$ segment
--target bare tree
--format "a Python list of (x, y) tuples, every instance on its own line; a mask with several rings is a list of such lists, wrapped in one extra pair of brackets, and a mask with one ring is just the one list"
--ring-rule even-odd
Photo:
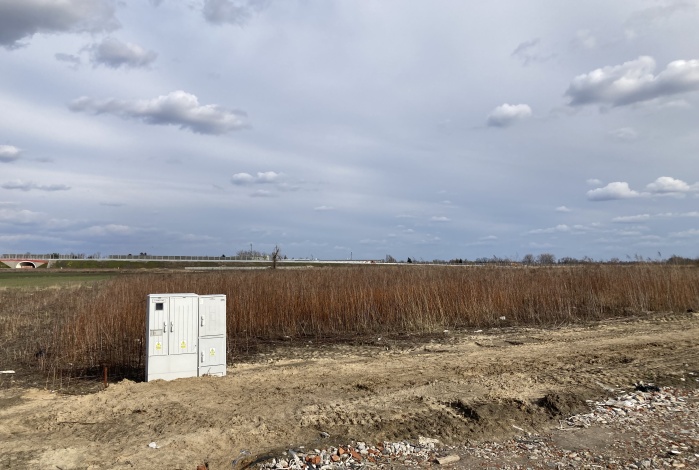
[(537, 256), (537, 264), (542, 265), (552, 265), (556, 263), (556, 258), (553, 254), (549, 253), (543, 253)]
[(272, 264), (272, 269), (276, 269), (277, 265), (277, 263), (281, 258), (281, 251), (277, 244), (275, 246), (271, 254)]

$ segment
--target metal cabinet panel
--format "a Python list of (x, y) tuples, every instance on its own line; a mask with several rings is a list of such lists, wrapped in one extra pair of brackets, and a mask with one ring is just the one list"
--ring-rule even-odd
[(217, 336), (215, 337), (208, 337), (200, 338), (200, 349), (198, 358), (199, 362), (198, 367), (198, 375), (201, 376), (207, 375), (226, 376), (226, 341), (224, 336)]
[(169, 302), (167, 298), (159, 297), (153, 297), (149, 296), (148, 309), (148, 326), (146, 332), (146, 339), (148, 347), (147, 356), (168, 356), (168, 341), (165, 340), (169, 321)]
[(226, 335), (226, 295), (207, 295), (199, 298), (199, 337)]
[(188, 296), (170, 298), (169, 327), (169, 355), (186, 354), (197, 354), (197, 349), (198, 328), (197, 323), (197, 297)]
[(226, 357), (226, 343), (224, 337), (209, 337), (200, 339), (199, 367), (203, 367), (215, 365), (225, 364)]

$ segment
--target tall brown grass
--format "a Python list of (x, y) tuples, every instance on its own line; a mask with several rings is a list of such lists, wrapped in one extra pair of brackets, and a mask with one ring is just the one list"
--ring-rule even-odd
[[(28, 345), (23, 350), (29, 353), (39, 348), (47, 352), (46, 369), (83, 370), (102, 366), (137, 370), (143, 366), (146, 296), (153, 293), (227, 294), (227, 330), (230, 361), (256, 341), (283, 337), (348, 338), (361, 335), (440, 331), (447, 328), (525, 325), (559, 325), (641, 313), (647, 311), (683, 312), (690, 308), (699, 309), (699, 268), (648, 264), (627, 266), (592, 265), (573, 267), (541, 267), (381, 266), (322, 268), (287, 270), (225, 271), (198, 273), (168, 273), (121, 276), (105, 281), (95, 288), (69, 291), (70, 302), (63, 301), (60, 315), (53, 315), (51, 326), (26, 339)], [(7, 305), (0, 294), (3, 310), (20, 308), (22, 297)], [(0, 330), (0, 338), (18, 329)], [(40, 310), (50, 312), (52, 307), (45, 306)]]

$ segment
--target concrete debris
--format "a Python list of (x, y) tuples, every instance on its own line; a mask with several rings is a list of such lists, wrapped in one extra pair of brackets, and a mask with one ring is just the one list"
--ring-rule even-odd
[(444, 465), (454, 463), (459, 461), (460, 457), (456, 454), (452, 454), (444, 457), (437, 457), (436, 462), (440, 465)]
[[(433, 438), (420, 436), (416, 443), (407, 441), (378, 443), (373, 445), (358, 441), (350, 444), (308, 451), (303, 448), (295, 450), (289, 449), (288, 454), (259, 464), (258, 468), (269, 470), (321, 470), (369, 468), (401, 468), (456, 464), (460, 468), (491, 468), (515, 470), (530, 468), (581, 468), (645, 469), (666, 468), (699, 468), (699, 391), (640, 384), (646, 391), (636, 389), (632, 392), (623, 392), (614, 398), (597, 401), (588, 401), (591, 411), (562, 420), (558, 428), (548, 433), (519, 435), (508, 440), (496, 442), (468, 441), (464, 446), (448, 446)], [(560, 436), (577, 436), (581, 432), (615, 436), (605, 443), (606, 449), (601, 456), (600, 449), (587, 448), (575, 437), (572, 442), (579, 442), (573, 449), (564, 449)]]
[[(699, 390), (678, 389), (663, 387), (657, 391), (624, 393), (612, 399), (588, 402), (591, 412), (563, 419), (558, 428), (548, 433), (519, 436), (503, 442), (472, 442), (461, 455), (462, 460), (467, 459), (471, 468), (523, 469), (527, 468), (626, 469), (699, 468), (699, 454), (694, 453), (699, 446)], [(606, 437), (603, 449), (587, 445), (581, 436), (593, 436), (592, 442), (602, 436)], [(570, 444), (573, 449), (565, 449)]]
[(371, 445), (360, 441), (337, 447), (328, 447), (324, 449), (315, 449), (311, 451), (289, 449), (287, 452), (291, 459), (287, 459), (283, 456), (261, 464), (259, 468), (275, 470), (287, 470), (316, 469), (323, 470), (364, 467), (403, 465), (413, 466), (423, 462), (433, 462), (437, 457), (438, 452), (436, 448), (440, 441), (432, 438), (421, 437), (416, 445), (406, 441), (396, 442), (381, 442), (375, 445)]

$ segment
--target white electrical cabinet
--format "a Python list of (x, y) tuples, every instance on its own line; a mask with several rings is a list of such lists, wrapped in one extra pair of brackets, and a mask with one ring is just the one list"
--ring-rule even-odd
[(226, 295), (209, 295), (201, 296), (187, 292), (186, 294), (152, 294), (147, 296), (146, 365), (146, 381), (161, 379), (168, 380), (206, 375), (217, 375), (222, 376), (226, 374)]
[(216, 375), (223, 376), (226, 372), (226, 295), (207, 295), (199, 297), (199, 354), (198, 375)]

